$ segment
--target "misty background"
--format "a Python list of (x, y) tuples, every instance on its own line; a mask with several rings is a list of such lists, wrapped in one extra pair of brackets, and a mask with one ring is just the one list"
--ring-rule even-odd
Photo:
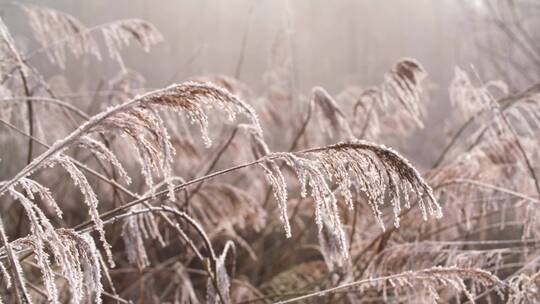
[[(428, 0), (357, 1), (353, 0), (321, 1), (309, 0), (286, 1), (214, 0), (154, 1), (132, 0), (110, 1), (91, 1), (46, 0), (24, 2), (56, 9), (73, 15), (89, 27), (124, 18), (142, 18), (154, 24), (163, 34), (165, 41), (152, 48), (148, 54), (136, 47), (127, 48), (122, 53), (127, 66), (144, 76), (148, 88), (161, 87), (199, 75), (222, 74), (236, 77), (255, 91), (265, 89), (265, 73), (285, 57), (293, 91), (308, 95), (313, 86), (322, 86), (332, 94), (337, 94), (349, 85), (365, 87), (378, 84), (396, 61), (403, 57), (412, 57), (419, 61), (429, 74), (425, 84), (430, 96), (426, 128), (417, 132), (412, 139), (413, 144), (404, 151), (408, 156), (426, 166), (434, 160), (428, 158), (438, 153), (426, 152), (426, 147), (442, 148), (446, 137), (445, 123), (449, 108), (448, 87), (457, 66), (469, 71), (473, 69), (482, 80), (502, 79), (508, 82), (512, 91), (524, 89), (539, 75), (540, 52), (538, 16), (540, 5), (534, 1)], [(101, 63), (88, 55), (83, 60), (69, 59), (65, 72), (49, 63), (43, 54), (32, 58), (32, 64), (51, 77), (58, 74), (66, 75), (71, 86), (76, 89), (86, 86), (87, 91), (95, 90), (101, 80), (112, 79), (119, 71), (118, 63), (106, 57)], [(27, 20), (21, 11), (9, 6), (7, 0), (1, 7), (1, 14), (22, 50), (29, 52), (38, 47), (32, 36)], [(520, 41), (506, 32), (502, 24), (512, 25), (518, 21), (530, 40), (525, 47), (520, 47)]]

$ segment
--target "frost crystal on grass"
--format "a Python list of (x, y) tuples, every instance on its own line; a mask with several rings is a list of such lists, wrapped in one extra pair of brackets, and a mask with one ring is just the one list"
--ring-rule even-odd
[(336, 102), (324, 88), (320, 87), (314, 87), (312, 90), (313, 99), (313, 103), (318, 106), (321, 110), (323, 118), (327, 120), (331, 127), (323, 129), (332, 136), (337, 135), (332, 133), (337, 131), (337, 133), (344, 133), (344, 137), (348, 140), (352, 140), (355, 139), (345, 115)]
[(126, 70), (120, 51), (124, 47), (129, 45), (132, 40), (137, 41), (141, 46), (145, 52), (149, 52), (150, 47), (162, 41), (164, 36), (152, 24), (140, 19), (127, 19), (107, 24), (101, 28), (110, 57), (119, 62), (123, 70)]
[(30, 21), (30, 25), (38, 42), (46, 49), (46, 53), (52, 62), (58, 64), (61, 68), (65, 68), (66, 60), (66, 50), (69, 50), (75, 57), (79, 57), (84, 54), (89, 53), (100, 59), (101, 57), (97, 43), (91, 36), (89, 31), (79, 20), (68, 14), (51, 9), (27, 4), (20, 4), (16, 4), (26, 13)]
[[(8, 257), (10, 262), (10, 266), (13, 267), (13, 276), (12, 278), (14, 281), (13, 285), (16, 290), (18, 295), (21, 297), (20, 301), (25, 301), (31, 303), (32, 300), (29, 293), (24, 279), (24, 275), (23, 270), (18, 258), (15, 254), (11, 243), (9, 242), (4, 229), (4, 225), (2, 220), (0, 217), (0, 238), (4, 247), (4, 249)], [(7, 285), (12, 285), (8, 283)], [(4, 273), (5, 278), (7, 278), (5, 275)]]
[(62, 218), (62, 211), (58, 205), (49, 189), (45, 187), (37, 182), (31, 179), (27, 178), (22, 178), (19, 183), (26, 193), (26, 195), (30, 200), (34, 200), (34, 193), (38, 194), (42, 201), (43, 201), (53, 208), (56, 214), (60, 218)]
[[(53, 269), (53, 262), (50, 258), (50, 252), (55, 262), (60, 268), (61, 274), (67, 281), (71, 296), (71, 303), (82, 303), (86, 297), (94, 293), (99, 296), (101, 292), (101, 271), (97, 258), (99, 254), (92, 239), (87, 236), (81, 236), (72, 230), (64, 229), (55, 229), (42, 211), (28, 197), (10, 187), (9, 192), (16, 199), (20, 201), (30, 222), (31, 235), (21, 241), (34, 251), (37, 264), (41, 271), (49, 302), (54, 303), (58, 302), (59, 295), (55, 280), (56, 275)], [(100, 303), (100, 297), (96, 297), (96, 302)]]
[(120, 176), (127, 184), (131, 184), (131, 179), (122, 165), (114, 153), (101, 142), (96, 140), (89, 136), (82, 136), (79, 142), (79, 146), (83, 147), (87, 149), (97, 156), (101, 160), (106, 161), (113, 165), (117, 169)]
[(431, 187), (427, 185), (416, 169), (407, 160), (391, 149), (364, 141), (348, 142), (304, 151), (296, 153), (272, 153), (267, 157), (275, 167), (263, 166), (268, 180), (273, 187), (275, 196), (281, 211), (281, 217), (287, 235), (290, 236), (290, 227), (286, 211), (286, 201), (287, 193), (285, 181), (279, 168), (275, 163), (276, 159), (284, 160), (286, 164), (295, 170), (301, 187), (301, 195), (304, 197), (309, 193), (315, 202), (315, 220), (321, 232), (325, 224), (335, 231), (343, 255), (347, 256), (345, 235), (342, 229), (336, 197), (328, 182), (334, 181), (337, 186), (336, 190), (341, 193), (350, 209), (354, 207), (350, 188), (355, 187), (366, 195), (374, 215), (383, 230), (385, 229), (381, 208), (387, 196), (393, 206), (395, 226), (399, 228), (399, 216), (402, 200), (409, 209), (410, 205), (409, 192), (413, 193), (416, 198), (424, 219), (427, 220), (427, 214), (442, 217), (442, 211), (433, 194)]
[[(141, 213), (143, 214), (132, 215), (125, 219), (122, 229), (122, 236), (126, 248), (126, 252), (129, 262), (135, 265), (140, 269), (143, 269), (150, 265), (146, 250), (144, 246), (144, 240), (148, 238), (156, 239), (163, 247), (165, 244), (158, 229), (158, 226), (152, 213)], [(132, 207), (129, 212), (136, 212), (141, 208), (137, 207)]]
[(97, 197), (85, 176), (75, 165), (69, 158), (60, 154), (51, 160), (54, 163), (59, 163), (70, 175), (71, 179), (81, 192), (84, 198), (84, 203), (88, 206), (90, 217), (95, 224), (108, 259), (109, 264), (114, 268), (114, 262), (110, 244), (107, 242), (103, 225), (98, 209), (98, 202)]
[(177, 109), (184, 110), (192, 122), (198, 124), (201, 129), (203, 140), (207, 146), (211, 145), (211, 140), (208, 134), (208, 117), (206, 108), (211, 108), (225, 111), (228, 115), (229, 120), (232, 121), (236, 118), (237, 114), (244, 114), (249, 120), (258, 133), (262, 134), (262, 132), (257, 115), (252, 107), (237, 97), (226, 90), (209, 83), (187, 82), (177, 85), (172, 85), (165, 90), (148, 96), (142, 99), (142, 104), (165, 106)]
[(395, 64), (391, 72), (387, 73), (385, 76), (385, 81), (382, 86), (382, 97), (384, 102), (392, 102), (396, 99), (409, 112), (412, 118), (416, 121), (419, 126), (424, 126), (420, 118), (422, 113), (419, 106), (419, 102), (422, 92), (421, 81), (428, 75), (424, 69), (416, 60), (409, 58), (403, 58)]
[(280, 211), (280, 219), (284, 226), (286, 237), (288, 238), (292, 236), (291, 231), (290, 224), (288, 219), (287, 206), (287, 187), (285, 179), (278, 165), (274, 161), (270, 160), (265, 164), (261, 163), (260, 165), (265, 172), (265, 176), (268, 183), (272, 186), (273, 190), (274, 197), (278, 203)]

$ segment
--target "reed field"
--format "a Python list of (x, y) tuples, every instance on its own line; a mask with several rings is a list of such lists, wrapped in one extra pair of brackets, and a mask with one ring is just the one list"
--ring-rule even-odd
[[(151, 56), (154, 49), (178, 42), (157, 25), (136, 16), (100, 23), (83, 22), (78, 15), (35, 2), (0, 2), (0, 303), (531, 303), (540, 303), (540, 4), (533, 0), (469, 1), (483, 7), (488, 33), (479, 35), (482, 40), (467, 45), (486, 65), (470, 63), (432, 71), (410, 52), (405, 52), (384, 67), (385, 72), (369, 75), (370, 83), (348, 80), (341, 87), (312, 84), (296, 70), (303, 55), (290, 50), (304, 40), (295, 35), (292, 23), (281, 23), (264, 60), (269, 64), (255, 79), (249, 71), (250, 40), (257, 35), (257, 18), (253, 18), (251, 28), (237, 34), (239, 51), (227, 73), (213, 72), (210, 63), (201, 74), (174, 76), (162, 86), (154, 86), (153, 77), (166, 69)], [(310, 12), (295, 8), (295, 1), (285, 1), (297, 22)], [(336, 79), (346, 78), (333, 70), (314, 69)], [(101, 65), (114, 73), (88, 73)], [(435, 72), (449, 79), (440, 84), (430, 75)], [(137, 71), (129, 65), (134, 62), (145, 64), (144, 71)], [(181, 56), (166, 65), (191, 61)], [(146, 1), (147, 6), (169, 4)]]

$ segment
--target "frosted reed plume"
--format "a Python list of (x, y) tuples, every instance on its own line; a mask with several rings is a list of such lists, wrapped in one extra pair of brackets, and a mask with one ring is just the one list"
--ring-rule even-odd
[[(247, 68), (251, 18), (246, 24), (233, 76), (222, 74), (184, 75), (185, 71), (206, 70), (211, 48), (194, 46), (192, 59), (156, 66), (150, 57), (172, 49), (168, 44), (147, 58), (158, 70), (133, 71), (128, 65), (140, 51), (124, 61), (128, 46), (136, 45), (146, 52), (165, 39), (158, 28), (145, 20), (134, 18), (87, 25), (68, 13), (40, 6), (16, 3), (0, 7), (6, 18), (0, 20), (0, 131), (0, 200), (0, 298), (3, 303), (248, 303), (302, 302), (347, 303), (460, 302), (533, 303), (538, 301), (539, 275), (538, 240), (540, 236), (538, 186), (538, 132), (540, 124), (540, 83), (531, 83), (520, 88), (507, 81), (483, 81), (484, 74), (456, 68), (447, 96), (446, 138), (432, 137), (433, 109), (445, 106), (423, 66), (413, 58), (400, 58), (383, 76), (350, 74), (325, 89), (301, 78), (302, 51), (292, 4), (287, 6), (287, 15), (271, 46), (269, 64), (259, 84)], [(517, 17), (506, 32), (517, 35), (531, 51), (536, 49), (526, 38), (534, 33), (519, 27)], [(32, 34), (20, 41), (20, 31), (11, 28), (19, 22), (27, 22)], [(365, 76), (378, 85), (367, 87), (357, 81)], [(150, 88), (178, 79), (185, 81), (158, 89)], [(23, 12), (22, 20), (12, 21), (11, 11)], [(107, 65), (95, 80), (94, 65)], [(430, 95), (437, 96), (437, 105), (427, 108)], [(253, 18), (260, 13), (255, 4), (247, 13)], [(18, 48), (37, 45), (35, 51)], [(168, 76), (171, 67), (179, 69)]]
[(93, 36), (93, 32), (101, 32), (110, 57), (120, 64), (122, 71), (126, 70), (120, 51), (130, 45), (131, 41), (136, 41), (146, 53), (150, 51), (150, 47), (162, 41), (164, 36), (152, 24), (140, 19), (128, 19), (116, 21), (89, 28), (73, 16), (63, 12), (44, 7), (34, 5), (17, 3), (16, 5), (22, 9), (28, 17), (36, 39), (43, 47), (39, 51), (44, 51), (51, 61), (62, 68), (66, 68), (67, 50), (77, 58), (89, 54), (101, 61), (102, 57), (100, 47)]
[[(61, 68), (65, 68), (66, 64), (68, 50), (77, 58), (85, 54), (91, 54), (101, 59), (98, 45), (89, 32), (87, 27), (74, 17), (66, 13), (51, 9), (34, 5), (24, 4), (17, 4), (28, 16), (29, 22), (37, 41), (47, 50), (46, 54), (52, 62), (58, 64)], [(66, 41), (59, 45), (51, 45), (60, 41)]]
[(261, 164), (266, 173), (267, 180), (272, 185), (275, 197), (280, 208), (281, 217), (287, 237), (291, 237), (291, 232), (287, 212), (287, 187), (279, 166), (275, 163), (275, 159), (282, 159), (295, 171), (301, 186), (301, 196), (306, 197), (310, 188), (310, 194), (315, 202), (315, 219), (319, 228), (319, 232), (323, 230), (323, 216), (327, 217), (326, 223), (339, 237), (338, 243), (343, 256), (347, 258), (346, 241), (338, 210), (336, 197), (328, 181), (334, 181), (337, 187), (336, 191), (342, 195), (350, 209), (355, 208), (351, 191), (352, 186), (365, 194), (374, 215), (383, 231), (385, 228), (380, 207), (384, 204), (387, 193), (394, 212), (394, 225), (399, 228), (399, 218), (402, 202), (407, 209), (411, 207), (410, 192), (416, 197), (424, 219), (430, 214), (440, 218), (442, 214), (441, 208), (433, 194), (431, 187), (427, 185), (415, 168), (404, 158), (391, 149), (364, 141), (350, 142), (319, 148), (309, 149), (300, 153), (271, 153), (267, 165)]

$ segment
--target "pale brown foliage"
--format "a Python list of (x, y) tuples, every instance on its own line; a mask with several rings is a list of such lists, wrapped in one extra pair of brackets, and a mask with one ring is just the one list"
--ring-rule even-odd
[[(423, 83), (428, 74), (417, 60), (403, 57), (390, 68), (379, 85), (366, 88), (354, 83), (335, 95), (318, 85), (304, 94), (295, 86), (293, 57), (288, 50), (294, 36), (289, 23), (281, 30), (273, 46), (271, 65), (264, 75), (265, 88), (256, 90), (228, 75), (196, 76), (160, 89), (145, 89), (144, 75), (126, 68), (121, 51), (134, 42), (147, 52), (164, 38), (156, 27), (141, 19), (126, 19), (89, 27), (67, 13), (33, 5), (16, 4), (25, 14), (40, 49), (26, 54), (20, 53), (7, 25), (0, 19), (0, 127), (11, 131), (0, 134), (0, 144), (11, 152), (0, 163), (2, 167), (0, 190), (2, 217), (0, 224), (0, 295), (4, 302), (38, 303), (141, 302), (185, 303), (292, 302), (358, 303), (451, 302), (486, 300), (518, 304), (538, 302), (539, 283), (537, 242), (540, 236), (537, 170), (540, 85), (512, 94), (504, 82), (473, 80), (465, 70), (457, 68), (448, 95), (457, 115), (447, 115), (459, 125), (432, 170), (422, 170), (397, 151), (407, 151), (411, 134), (425, 123), (427, 97)], [(104, 60), (103, 47), (120, 71), (89, 97), (69, 87), (68, 75), (51, 77), (30, 64), (46, 57), (62, 69), (86, 55)], [(30, 149), (29, 141), (38, 147), (18, 166), (18, 155)], [(422, 138), (422, 145), (437, 152), (437, 146)], [(461, 140), (461, 134), (469, 134), (470, 140)]]

